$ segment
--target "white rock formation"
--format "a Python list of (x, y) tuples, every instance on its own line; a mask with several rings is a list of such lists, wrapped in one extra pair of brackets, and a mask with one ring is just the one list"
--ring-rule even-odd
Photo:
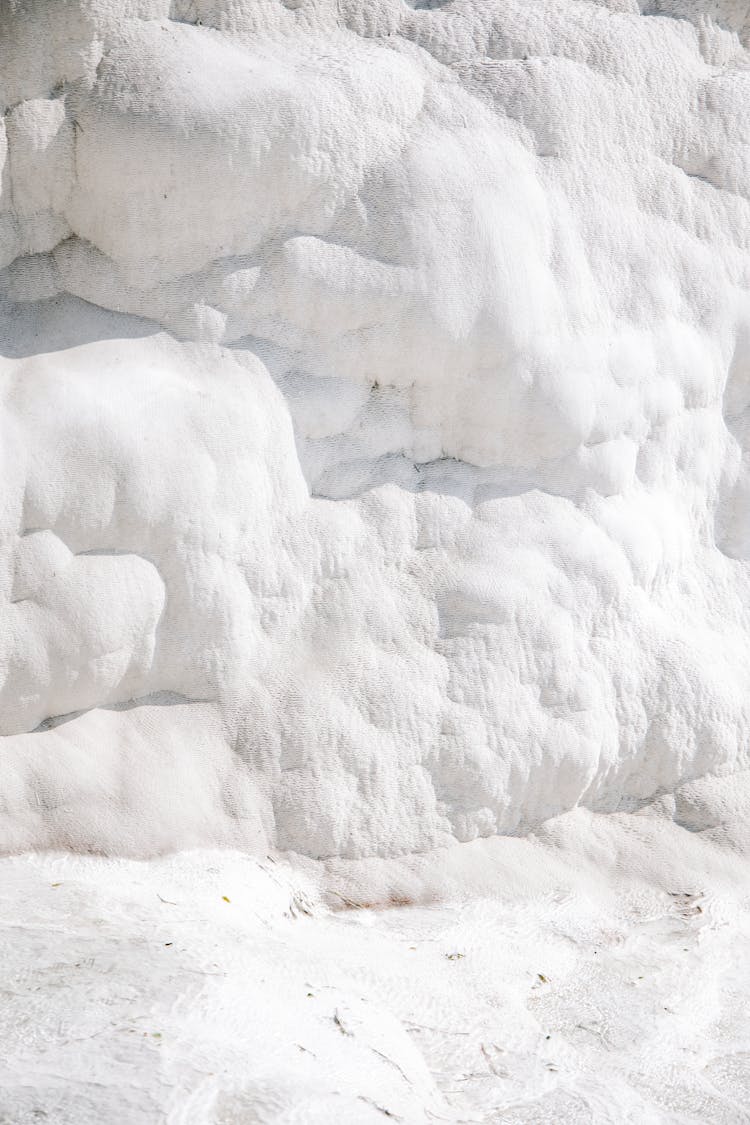
[(0, 720), (2, 737), (1, 848), (60, 846), (142, 855), (199, 843), (278, 848), (317, 857), (391, 856), (526, 828), (581, 803), (594, 811), (626, 810), (702, 775), (750, 767), (750, 4), (745, 0), (607, 0), (432, 0), (6, 0), (0, 7), (0, 428)]

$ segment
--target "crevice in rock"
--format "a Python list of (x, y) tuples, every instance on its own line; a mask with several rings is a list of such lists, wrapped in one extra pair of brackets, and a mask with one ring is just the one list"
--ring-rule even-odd
[(191, 698), (174, 691), (157, 691), (144, 696), (117, 703), (104, 704), (64, 714), (50, 716), (44, 719), (31, 733), (43, 733), (49, 731), (73, 721), (94, 710), (113, 711), (120, 712), (133, 710), (144, 706), (163, 707), (205, 704), (215, 702), (208, 698)]

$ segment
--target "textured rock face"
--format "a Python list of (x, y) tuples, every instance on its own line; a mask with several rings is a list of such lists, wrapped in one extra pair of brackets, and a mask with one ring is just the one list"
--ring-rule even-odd
[(579, 803), (601, 811), (628, 807), (703, 774), (748, 768), (750, 677), (750, 4), (743, 2), (439, 2), (332, 0), (8, 0), (0, 6), (0, 359), (2, 491), (0, 495), (0, 847), (62, 845), (141, 854), (203, 842), (279, 847), (318, 857), (392, 855), (527, 827)]

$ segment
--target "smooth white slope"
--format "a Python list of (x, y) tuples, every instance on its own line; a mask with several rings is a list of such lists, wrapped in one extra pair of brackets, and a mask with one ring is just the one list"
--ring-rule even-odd
[(747, 767), (750, 684), (747, 518), (749, 88), (747, 4), (671, 4), (642, 13), (635, 3), (316, 3), (71, 3), (10, 5), (2, 11), (2, 415), (0, 710), (4, 772), (0, 842), (7, 849), (54, 845), (141, 855), (198, 843), (273, 847), (315, 857), (391, 856), (528, 827), (579, 803), (598, 810), (626, 809), (699, 775)]
[(168, 1123), (174, 1125), (374, 1124), (380, 1122), (527, 1125), (743, 1125), (750, 1089), (748, 952), (750, 939), (746, 861), (653, 815), (602, 817), (579, 811), (561, 818), (536, 839), (479, 841), (448, 850), (433, 876), (448, 897), (441, 903), (328, 913), (311, 881), (286, 866), (228, 851), (195, 851), (147, 863), (51, 855), (1, 860), (0, 925), (3, 1060), (0, 1066), (0, 1116), (14, 1125), (45, 1119), (60, 1125)]

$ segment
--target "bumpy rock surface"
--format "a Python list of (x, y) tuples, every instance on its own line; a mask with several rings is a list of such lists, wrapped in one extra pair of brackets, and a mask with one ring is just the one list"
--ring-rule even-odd
[(579, 803), (599, 812), (631, 808), (705, 774), (750, 767), (750, 4), (744, 2), (542, 0), (424, 0), (4, 0), (0, 5), (0, 462), (0, 754), (0, 848), (10, 850), (55, 845), (141, 855), (198, 843), (274, 847), (317, 857), (389, 856), (526, 828)]

